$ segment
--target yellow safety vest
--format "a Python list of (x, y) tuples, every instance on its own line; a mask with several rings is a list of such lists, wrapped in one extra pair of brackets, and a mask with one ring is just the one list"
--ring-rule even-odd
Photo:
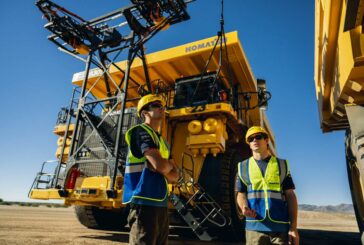
[(289, 219), (288, 210), (282, 189), (282, 184), (289, 171), (287, 161), (271, 156), (264, 177), (258, 165), (253, 157), (239, 163), (238, 168), (239, 176), (241, 180), (248, 188), (247, 196), (249, 208), (254, 209), (257, 214), (256, 218), (247, 217), (246, 222), (261, 222), (268, 218), (271, 221), (276, 223), (289, 224)]
[(168, 192), (168, 183), (163, 175), (148, 168), (146, 157), (138, 158), (133, 155), (130, 149), (130, 143), (132, 132), (136, 127), (142, 127), (151, 136), (158, 147), (162, 158), (169, 159), (170, 152), (168, 145), (162, 137), (157, 135), (152, 128), (145, 124), (140, 124), (133, 127), (127, 131), (125, 138), (129, 148), (125, 169), (123, 193), (123, 197), (122, 199), (124, 204), (132, 202), (133, 203), (152, 205), (156, 204), (160, 207), (161, 202), (165, 202), (165, 206), (167, 205), (166, 200)]

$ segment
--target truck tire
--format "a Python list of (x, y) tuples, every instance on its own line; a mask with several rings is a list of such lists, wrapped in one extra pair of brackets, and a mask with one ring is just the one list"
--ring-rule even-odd
[(235, 185), (235, 181), (238, 171), (237, 167), (238, 163), (244, 159), (249, 157), (249, 152), (246, 148), (243, 152), (239, 150), (229, 150), (224, 153), (219, 155), (215, 161), (211, 160), (212, 156), (208, 156), (205, 160), (201, 176), (204, 176), (199, 182), (209, 194), (212, 197), (219, 203), (224, 212), (231, 220), (231, 225), (222, 228), (212, 227), (211, 228), (213, 230), (212, 234), (216, 235), (219, 240), (230, 242), (243, 241), (245, 236), (243, 219), (239, 212), (236, 200)]
[(223, 192), (223, 196), (222, 200), (221, 205), (225, 212), (225, 213), (229, 215), (231, 219), (231, 225), (226, 229), (222, 231), (220, 236), (226, 241), (226, 237), (230, 237), (230, 241), (245, 241), (245, 224), (243, 221), (243, 217), (238, 208), (238, 205), (236, 201), (235, 182), (238, 175), (238, 163), (243, 160), (249, 157), (248, 151), (244, 154), (235, 150), (224, 153), (222, 164), (222, 177), (221, 181)]
[(92, 206), (75, 206), (75, 211), (77, 218), (81, 224), (87, 227), (87, 228), (103, 230), (111, 230), (118, 231), (122, 230), (127, 223), (127, 218), (129, 211), (129, 207), (117, 209), (102, 209), (98, 207)]
[(345, 144), (346, 154), (347, 170), (351, 194), (354, 208), (356, 218), (361, 235), (362, 244), (364, 244), (364, 197), (364, 144), (357, 143), (359, 138), (363, 140), (364, 136), (354, 139), (353, 138), (350, 130), (347, 130)]

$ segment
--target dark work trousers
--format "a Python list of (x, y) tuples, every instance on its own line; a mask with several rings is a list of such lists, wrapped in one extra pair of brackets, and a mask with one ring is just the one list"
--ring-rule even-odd
[(139, 205), (131, 204), (130, 212), (128, 217), (128, 221), (130, 228), (129, 240), (129, 244), (136, 245), (168, 245), (169, 222), (168, 211), (167, 207), (160, 207)]
[(281, 233), (273, 232), (262, 232), (246, 230), (246, 245), (273, 245), (271, 244), (278, 245), (284, 245), (288, 244), (288, 232)]

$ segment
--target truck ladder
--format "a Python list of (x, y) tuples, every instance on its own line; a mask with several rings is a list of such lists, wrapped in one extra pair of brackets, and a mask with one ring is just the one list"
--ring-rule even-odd
[[(230, 225), (231, 221), (224, 213), (222, 209), (214, 199), (205, 192), (201, 186), (195, 183), (188, 188), (192, 188), (194, 193), (187, 201), (179, 197), (172, 192), (170, 195), (170, 200), (176, 209), (183, 219), (192, 230), (197, 236), (200, 240), (205, 241), (210, 241), (215, 238), (209, 234), (208, 229), (210, 223), (218, 227), (223, 227), (227, 225)], [(181, 188), (187, 183), (181, 179), (177, 185)]]

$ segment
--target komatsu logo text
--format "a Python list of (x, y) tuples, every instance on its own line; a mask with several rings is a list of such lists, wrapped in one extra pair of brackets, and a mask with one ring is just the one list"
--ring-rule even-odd
[[(185, 48), (185, 53), (191, 52), (201, 49), (212, 47), (216, 44), (217, 39), (214, 39), (214, 40), (201, 43), (189, 46)], [(226, 41), (227, 43), (227, 38), (225, 39)], [(220, 45), (220, 40), (219, 43)]]

